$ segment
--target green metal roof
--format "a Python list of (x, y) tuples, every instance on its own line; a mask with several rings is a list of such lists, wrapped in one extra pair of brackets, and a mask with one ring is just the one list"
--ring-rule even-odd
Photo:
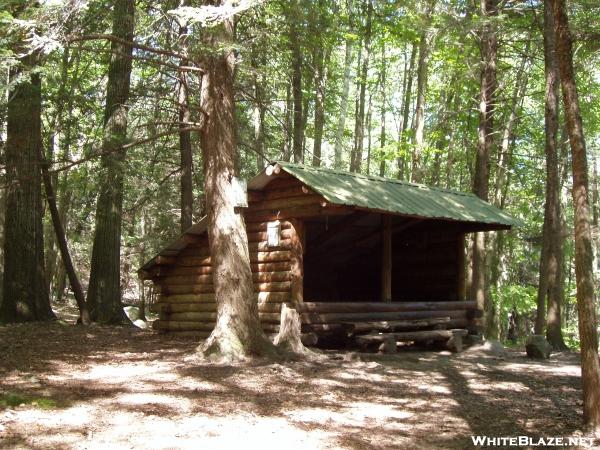
[(286, 162), (278, 162), (282, 169), (297, 178), (321, 195), (330, 203), (399, 214), (427, 218), (444, 219), (456, 221), (497, 225), (503, 228), (520, 225), (520, 222), (502, 211), (472, 194), (449, 190), (392, 179), (308, 166)]

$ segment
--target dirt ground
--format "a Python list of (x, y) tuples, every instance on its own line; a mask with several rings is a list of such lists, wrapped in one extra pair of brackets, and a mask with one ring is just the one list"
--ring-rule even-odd
[(197, 343), (138, 330), (95, 326), (89, 328), (59, 323), (0, 326), (0, 448), (5, 449), (321, 449), (472, 449), (471, 435), (508, 436), (576, 436), (581, 419), (581, 395), (579, 359), (574, 354), (554, 354), (548, 362), (529, 361), (522, 351), (511, 351), (503, 357), (472, 349), (461, 353), (404, 351), (396, 355), (367, 354), (350, 351), (329, 351), (325, 361), (273, 363), (256, 361), (233, 365), (202, 362), (193, 356)]

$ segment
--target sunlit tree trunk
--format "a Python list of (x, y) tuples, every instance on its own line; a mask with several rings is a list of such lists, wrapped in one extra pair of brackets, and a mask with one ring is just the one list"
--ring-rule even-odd
[(356, 147), (354, 156), (352, 159), (353, 164), (351, 164), (350, 171), (355, 172), (360, 172), (362, 163), (365, 132), (365, 115), (366, 93), (368, 71), (370, 60), (372, 25), (373, 5), (371, 0), (366, 0), (365, 5), (366, 20), (362, 61), (362, 65), (360, 71), (358, 109), (358, 114), (356, 118), (357, 123), (356, 130)]
[[(542, 247), (541, 251), (535, 334), (543, 334), (545, 330), (549, 342), (557, 351), (566, 349), (562, 334), (561, 323), (561, 307), (564, 295), (563, 248), (562, 240), (560, 183), (558, 161), (559, 80), (558, 67), (556, 62), (554, 25), (551, 1), (545, 0), (544, 7), (544, 47), (546, 90), (545, 99), (545, 143), (546, 165), (546, 199), (545, 203)], [(546, 303), (548, 306), (546, 315)]]
[[(412, 96), (414, 72), (418, 47), (417, 43), (413, 43), (408, 68), (405, 67), (404, 76), (404, 83), (405, 87), (403, 95), (402, 116), (399, 137), (399, 141), (401, 144), (407, 141), (406, 136), (406, 131), (408, 128), (410, 109)], [(397, 158), (398, 170), (398, 179), (404, 179), (406, 175), (405, 160), (404, 155)]]
[[(334, 168), (339, 169), (342, 167), (342, 154), (345, 128), (347, 115), (348, 103), (351, 79), (351, 72), (354, 43), (353, 37), (347, 37), (345, 41), (344, 73), (343, 78), (343, 85), (340, 102), (339, 114), (334, 151)], [(351, 33), (353, 29), (352, 6), (352, 0), (347, 0), (347, 7), (349, 20), (348, 33)]]
[(387, 93), (386, 89), (387, 75), (387, 66), (385, 42), (382, 42), (381, 65), (380, 81), (381, 97), (381, 110), (380, 108), (381, 120), (380, 138), (379, 147), (380, 145), (381, 158), (379, 170), (379, 176), (385, 176), (386, 166), (385, 152), (386, 140), (386, 123), (387, 101)]
[(417, 69), (417, 95), (415, 111), (415, 145), (412, 158), (411, 181), (416, 182), (422, 181), (423, 177), (422, 156), (424, 148), (425, 105), (428, 76), (428, 68), (431, 49), (431, 42), (433, 34), (433, 30), (431, 26), (433, 12), (435, 5), (435, 0), (429, 0), (425, 7), (424, 16), (423, 30), (420, 37), (419, 46), (419, 55)]
[[(238, 173), (235, 162), (237, 149), (234, 95), (234, 80), (235, 56), (233, 48), (233, 24), (230, 19), (212, 28), (203, 30), (205, 46), (210, 50), (202, 57), (202, 66), (205, 71), (202, 89), (202, 107), (208, 118), (201, 132), (201, 144), (203, 155), (206, 199), (208, 212), (208, 232), (217, 311), (216, 325), (201, 350), (206, 356), (211, 355), (230, 360), (239, 359), (248, 356), (274, 353), (274, 346), (266, 337), (261, 328), (250, 266), (248, 245), (243, 216), (234, 206), (234, 195), (232, 184)], [(222, 5), (221, 0), (204, 2), (208, 5)]]
[[(180, 179), (180, 227), (182, 233), (192, 226), (193, 220), (193, 153), (191, 137), (191, 132), (187, 129), (191, 118), (189, 100), (188, 74), (184, 70), (180, 70), (178, 74), (179, 78), (178, 83), (178, 99), (179, 137), (179, 144), (181, 168)], [(179, 27), (178, 45), (178, 49), (181, 54), (188, 55), (188, 28), (184, 26)], [(180, 0), (180, 7), (185, 6), (189, 6), (189, 0)], [(189, 66), (189, 60), (181, 59), (180, 66)]]
[(574, 204), (575, 269), (577, 281), (577, 297), (581, 354), (583, 396), (583, 419), (586, 429), (600, 434), (600, 363), (598, 357), (598, 339), (595, 306), (592, 241), (591, 232), (586, 149), (573, 64), (572, 42), (564, 0), (552, 0), (556, 41), (556, 55), (559, 68), (563, 100), (563, 105), (572, 155), (573, 183), (572, 191)]
[[(494, 100), (497, 87), (496, 74), (497, 40), (495, 26), (490, 19), (497, 15), (497, 0), (480, 0), (480, 12), (485, 21), (482, 27), (481, 36), (481, 60), (482, 64), (480, 82), (479, 125), (477, 150), (473, 183), (473, 193), (486, 202), (489, 195), (490, 157), (494, 143), (493, 131), (494, 127)], [(473, 272), (470, 295), (470, 299), (476, 301), (479, 309), (484, 311), (486, 334), (494, 333), (493, 308), (486, 287), (486, 274), (485, 259), (486, 237), (485, 233), (479, 232), (474, 235), (472, 268)]]
[[(100, 189), (96, 212), (96, 224), (92, 252), (90, 277), (87, 300), (92, 320), (97, 322), (119, 324), (130, 323), (121, 305), (120, 261), (125, 153), (121, 148), (127, 137), (127, 102), (129, 94), (132, 59), (132, 47), (119, 42), (113, 41), (111, 45), (112, 54), (109, 68), (104, 116), (104, 132), (102, 146), (102, 167)], [(133, 40), (134, 18), (134, 0), (123, 0), (115, 2), (113, 16), (113, 34), (117, 37), (129, 41)]]

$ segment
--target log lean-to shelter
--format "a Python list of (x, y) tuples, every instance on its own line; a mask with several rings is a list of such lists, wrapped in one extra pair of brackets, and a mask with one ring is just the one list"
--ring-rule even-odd
[[(278, 332), (282, 304), (286, 303), (300, 313), (303, 332), (322, 337), (334, 333), (355, 334), (370, 333), (365, 337), (381, 341), (379, 332), (392, 332), (396, 340), (417, 340), (424, 338), (449, 337), (453, 328), (477, 334), (479, 312), (475, 302), (465, 299), (465, 235), (476, 231), (507, 230), (518, 223), (502, 211), (470, 194), (396, 180), (286, 162), (271, 163), (262, 173), (248, 182), (248, 207), (243, 210), (248, 238), (252, 273), (261, 322), (266, 333)], [(152, 281), (159, 296), (152, 309), (160, 315), (153, 327), (161, 331), (207, 338), (215, 324), (216, 308), (205, 216), (139, 270), (140, 278)]]

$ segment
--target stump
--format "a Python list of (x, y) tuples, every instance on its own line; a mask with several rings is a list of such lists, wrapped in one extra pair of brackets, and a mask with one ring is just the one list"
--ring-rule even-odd
[(528, 338), (526, 346), (526, 351), (527, 355), (531, 358), (542, 359), (548, 359), (550, 355), (552, 348), (543, 335), (533, 335)]
[(284, 302), (281, 309), (281, 321), (279, 331), (274, 340), (274, 345), (285, 350), (297, 353), (305, 353), (307, 349), (305, 347), (302, 342), (301, 323), (300, 316), (296, 310), (292, 308), (289, 308)]

